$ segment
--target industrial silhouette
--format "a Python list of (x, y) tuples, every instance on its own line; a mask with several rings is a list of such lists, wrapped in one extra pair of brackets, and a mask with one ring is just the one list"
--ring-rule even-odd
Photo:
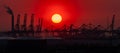
[(13, 33), (14, 31), (14, 14), (11, 8), (7, 6), (4, 7), (7, 9), (7, 13), (11, 15), (12, 19), (11, 22), (12, 20), (12, 28), (11, 29)]
[[(39, 34), (41, 36), (42, 33), (46, 33), (47, 35), (52, 34), (53, 37), (59, 37), (65, 39), (78, 39), (85, 38), (90, 39), (88, 38), (96, 39), (111, 38), (119, 38), (120, 36), (119, 37), (120, 33), (120, 28), (119, 28), (115, 30), (114, 27), (115, 20), (115, 16), (114, 14), (110, 25), (106, 27), (108, 28), (106, 29), (101, 26), (102, 25), (97, 25), (95, 26), (92, 24), (91, 23), (87, 25), (86, 24), (82, 24), (80, 27), (76, 28), (74, 24), (69, 25), (71, 26), (62, 25), (64, 26), (59, 29), (53, 29), (55, 30), (51, 29), (53, 30), (46, 29), (42, 29), (43, 27), (43, 19), (41, 18), (38, 19), (38, 24), (36, 25), (37, 29), (35, 29), (34, 22), (34, 15), (36, 14), (32, 14), (31, 17), (30, 25), (27, 27), (27, 22), (26, 24), (27, 20), (27, 15), (25, 12), (24, 17), (24, 21), (22, 27), (20, 24), (20, 19), (21, 15), (19, 14), (18, 13), (17, 20), (15, 27), (14, 26), (14, 14), (11, 8), (7, 6), (4, 7), (7, 9), (7, 14), (8, 12), (11, 16), (12, 18), (12, 26), (11, 31), (7, 32), (4, 32), (5, 34), (14, 35), (14, 37), (37, 37), (34, 35)], [(111, 30), (108, 30), (109, 29)]]

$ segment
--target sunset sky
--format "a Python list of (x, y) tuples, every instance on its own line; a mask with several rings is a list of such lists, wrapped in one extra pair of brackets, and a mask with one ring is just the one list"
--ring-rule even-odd
[[(111, 20), (114, 13), (116, 15), (115, 20), (115, 27), (116, 27), (120, 26), (120, 0), (0, 0), (0, 31), (6, 31), (11, 30), (11, 16), (7, 13), (5, 8), (4, 7), (4, 6), (8, 6), (13, 10), (15, 18), (15, 25), (16, 23), (16, 19), (18, 14), (22, 15), (21, 16), (20, 21), (21, 21), (20, 23), (22, 26), (23, 22), (24, 15), (26, 12), (28, 16), (27, 27), (30, 23), (31, 15), (32, 13), (35, 14), (35, 27), (37, 23), (38, 25), (38, 18), (43, 18), (44, 22), (43, 20), (44, 26), (42, 27), (49, 27), (51, 25), (57, 26), (61, 26), (65, 24), (69, 26), (70, 24), (74, 24), (76, 26), (80, 26), (80, 25), (85, 23), (86, 24), (93, 23), (91, 24), (97, 25), (99, 24), (105, 27), (107, 27), (107, 18), (108, 20), (109, 25), (111, 22)], [(62, 21), (61, 23), (55, 24), (51, 21), (51, 18), (53, 14), (57, 14), (56, 13), (61, 15), (63, 20)]]

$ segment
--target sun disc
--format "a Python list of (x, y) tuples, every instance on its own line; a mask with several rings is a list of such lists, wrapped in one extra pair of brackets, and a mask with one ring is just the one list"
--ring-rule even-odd
[(60, 23), (62, 20), (62, 16), (59, 14), (54, 14), (52, 17), (52, 22), (55, 23)]

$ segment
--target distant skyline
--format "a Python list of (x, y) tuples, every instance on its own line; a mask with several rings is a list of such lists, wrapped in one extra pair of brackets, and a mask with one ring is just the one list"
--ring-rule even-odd
[[(99, 25), (99, 24), (105, 27), (107, 27), (107, 18), (110, 25), (111, 21), (112, 18), (114, 13), (116, 15), (115, 18), (115, 27), (116, 27), (120, 26), (120, 0), (0, 0), (0, 31), (6, 31), (11, 30), (11, 17), (7, 12), (6, 14), (6, 9), (4, 7), (5, 5), (10, 7), (14, 11), (15, 21), (15, 25), (16, 23), (16, 19), (18, 14), (22, 15), (21, 16), (21, 20), (20, 25), (24, 24), (23, 23), (24, 14), (26, 13), (28, 14), (28, 18), (27, 25), (31, 24), (30, 23), (31, 15), (33, 12), (35, 15), (35, 27), (38, 22), (38, 18), (43, 18), (44, 20), (44, 26), (42, 27), (47, 27), (51, 25), (58, 26), (63, 26), (65, 24), (69, 26), (69, 24), (73, 24), (77, 26), (79, 26), (85, 23), (86, 24), (87, 24), (91, 23), (95, 25)], [(63, 21), (59, 24), (53, 24), (51, 20), (51, 16), (56, 13), (61, 14), (63, 18)]]

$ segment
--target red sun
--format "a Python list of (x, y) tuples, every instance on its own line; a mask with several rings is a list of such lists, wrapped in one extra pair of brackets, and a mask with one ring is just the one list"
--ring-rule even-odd
[(62, 16), (59, 14), (54, 14), (53, 16), (52, 14), (52, 19), (51, 19), (53, 23), (60, 23), (62, 20)]

